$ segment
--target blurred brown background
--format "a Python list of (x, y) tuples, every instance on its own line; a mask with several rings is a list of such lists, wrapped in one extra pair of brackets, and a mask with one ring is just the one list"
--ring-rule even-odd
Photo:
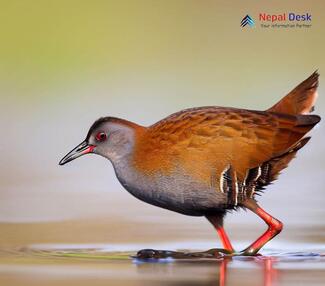
[[(125, 118), (147, 126), (173, 112), (189, 107), (209, 105), (231, 106), (262, 110), (271, 106), (317, 68), (321, 74), (318, 100), (315, 113), (323, 116), (325, 111), (325, 74), (324, 1), (170, 1), (71, 1), (1, 1), (0, 18), (0, 128), (1, 132), (0, 149), (0, 245), (23, 245), (33, 243), (126, 243), (140, 242), (149, 247), (156, 242), (212, 241), (217, 237), (204, 218), (191, 218), (144, 204), (131, 196), (120, 186), (108, 161), (96, 156), (86, 156), (64, 167), (58, 167), (58, 160), (83, 139), (92, 122), (100, 116), (109, 115)], [(270, 186), (260, 200), (260, 204), (286, 224), (284, 232), (271, 246), (286, 241), (324, 242), (325, 226), (323, 218), (325, 214), (324, 124), (322, 123), (312, 131), (313, 138), (274, 185)], [(259, 12), (274, 13), (292, 12), (312, 14), (312, 27), (308, 29), (260, 29), (258, 22), (256, 27), (242, 29), (239, 24), (244, 15), (249, 14), (256, 20)], [(226, 225), (236, 242), (254, 238), (264, 227), (263, 223), (253, 215), (240, 212), (229, 216)]]

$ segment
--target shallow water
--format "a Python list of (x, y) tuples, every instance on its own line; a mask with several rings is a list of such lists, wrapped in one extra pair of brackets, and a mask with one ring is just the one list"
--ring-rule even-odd
[[(325, 280), (325, 248), (318, 244), (310, 245), (296, 245), (296, 247), (308, 249), (299, 252), (294, 245), (288, 246), (290, 251), (278, 249), (265, 249), (261, 256), (247, 257), (242, 256), (207, 259), (136, 259), (132, 257), (143, 245), (77, 245), (43, 244), (25, 247), (7, 248), (1, 250), (0, 267), (0, 285), (134, 285), (252, 285), (322, 285)], [(209, 247), (207, 243), (202, 242), (193, 245)], [(170, 244), (174, 249), (181, 245)], [(181, 244), (188, 246), (191, 242)], [(117, 248), (124, 251), (116, 251)], [(167, 246), (157, 244), (156, 246)]]

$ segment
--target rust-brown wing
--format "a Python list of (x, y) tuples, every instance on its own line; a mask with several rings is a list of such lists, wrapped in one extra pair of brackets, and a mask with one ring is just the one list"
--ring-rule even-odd
[(197, 179), (212, 183), (211, 178), (217, 177), (230, 165), (235, 171), (237, 176), (241, 181), (247, 175), (247, 171), (287, 152), (296, 143), (319, 121), (319, 117), (314, 115), (287, 115), (268, 112), (252, 111), (240, 109), (215, 107), (205, 107), (181, 111), (172, 115), (148, 128), (148, 132), (142, 139), (142, 143), (137, 146), (135, 159), (138, 167), (147, 172), (155, 172), (155, 170), (169, 172), (177, 165)]

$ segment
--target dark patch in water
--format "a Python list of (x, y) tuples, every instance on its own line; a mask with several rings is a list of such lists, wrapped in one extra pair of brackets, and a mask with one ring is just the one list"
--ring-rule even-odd
[(148, 249), (145, 249), (138, 251), (136, 255), (131, 257), (133, 258), (140, 259), (148, 259), (152, 260), (157, 259), (164, 259), (168, 258), (177, 259), (215, 259), (222, 258), (228, 256), (232, 255), (231, 254), (230, 252), (224, 249), (211, 249), (206, 251), (200, 252), (181, 252), (177, 251), (161, 250)]

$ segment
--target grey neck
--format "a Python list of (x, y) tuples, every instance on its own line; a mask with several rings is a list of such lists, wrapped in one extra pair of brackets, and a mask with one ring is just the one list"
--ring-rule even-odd
[(146, 176), (139, 173), (132, 165), (132, 158), (131, 154), (117, 160), (112, 161), (113, 166), (117, 177), (120, 182), (127, 191), (139, 199), (147, 201), (145, 197), (151, 193), (153, 189), (153, 185), (154, 183), (151, 179)]

